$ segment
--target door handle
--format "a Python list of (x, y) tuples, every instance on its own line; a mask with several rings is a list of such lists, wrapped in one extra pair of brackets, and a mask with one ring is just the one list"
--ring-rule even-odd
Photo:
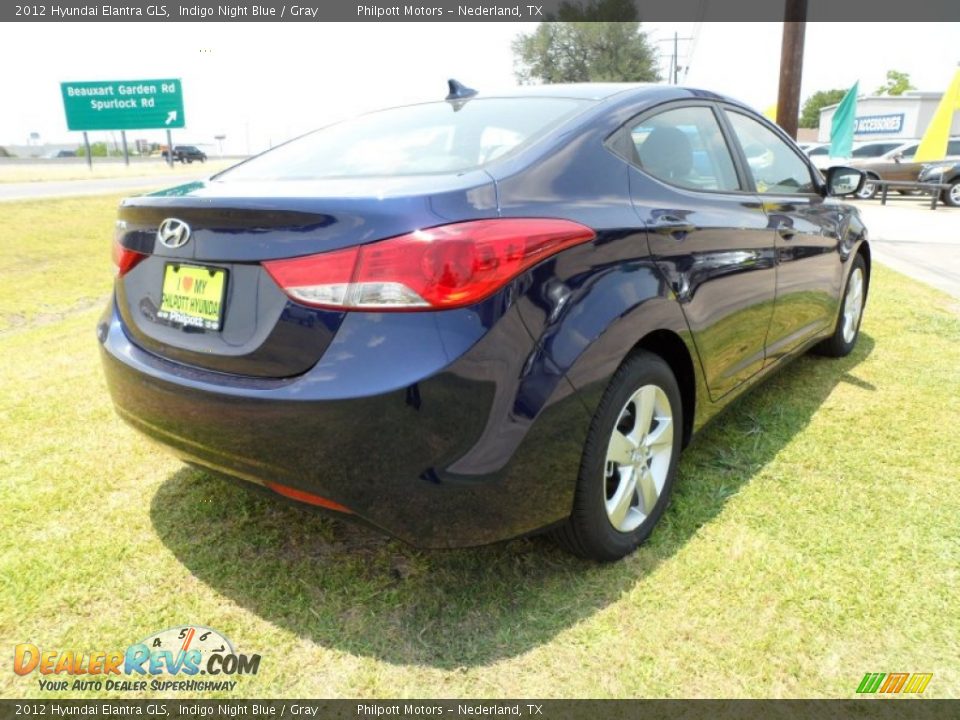
[(672, 215), (660, 215), (655, 221), (655, 231), (660, 234), (669, 235), (681, 240), (688, 234), (696, 230), (696, 226), (677, 217)]
[(781, 238), (788, 241), (792, 239), (796, 236), (796, 232), (794, 228), (785, 225), (781, 225), (777, 228), (777, 232)]

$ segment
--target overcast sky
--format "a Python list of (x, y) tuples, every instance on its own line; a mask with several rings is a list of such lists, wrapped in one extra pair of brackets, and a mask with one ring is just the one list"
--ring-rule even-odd
[[(482, 92), (514, 84), (511, 40), (519, 33), (533, 30), (535, 23), (457, 23), (234, 23), (180, 23), (164, 26), (153, 23), (81, 23), (7, 24), (0, 50), (0, 67), (4, 67), (3, 100), (0, 104), (0, 144), (25, 144), (30, 132), (39, 132), (43, 142), (80, 142), (81, 134), (67, 131), (59, 88), (60, 81), (142, 79), (178, 77), (183, 80), (187, 128), (174, 132), (174, 142), (203, 144), (214, 149), (213, 135), (226, 134), (226, 152), (257, 151), (334, 120), (370, 109), (443, 97), (446, 77), (454, 77)], [(944, 91), (960, 60), (960, 23), (878, 23), (834, 24), (810, 23), (807, 30), (802, 97), (817, 90), (850, 86), (859, 79), (862, 93), (882, 85), (888, 68), (908, 72), (919, 90)], [(780, 23), (648, 24), (643, 27), (663, 53), (672, 51), (672, 33), (697, 40), (680, 42), (681, 66), (690, 66), (682, 84), (715, 90), (743, 100), (761, 110), (776, 102), (782, 27)], [(128, 138), (162, 139), (161, 131), (129, 131)], [(107, 139), (110, 133), (92, 133), (93, 139)]]

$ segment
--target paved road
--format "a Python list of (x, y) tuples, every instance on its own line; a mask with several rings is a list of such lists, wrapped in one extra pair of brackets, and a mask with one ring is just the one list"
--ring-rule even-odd
[(855, 203), (860, 209), (867, 225), (874, 259), (917, 280), (930, 284), (960, 299), (960, 208), (939, 207), (931, 212), (927, 201), (900, 201), (883, 207), (876, 201)]
[(0, 183), (0, 202), (46, 198), (120, 193), (127, 191), (136, 192), (167, 187), (199, 179), (198, 175), (171, 174), (140, 177), (127, 177), (61, 181), (42, 181), (23, 183)]

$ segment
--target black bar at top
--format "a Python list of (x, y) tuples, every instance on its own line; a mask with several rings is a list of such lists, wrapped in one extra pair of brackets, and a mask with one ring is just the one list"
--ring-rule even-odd
[[(783, 21), (785, 9), (784, 0), (634, 0), (632, 9), (624, 3), (591, 2), (587, 0), (473, 0), (465, 3), (452, 0), (385, 1), (317, 0), (294, 2), (275, 0), (212, 2), (184, 0), (116, 0), (106, 3), (93, 0), (47, 0), (40, 2), (5, 2), (0, 5), (0, 22), (101, 22), (105, 21), (180, 22), (491, 22), (523, 22), (570, 19), (600, 21), (634, 20), (663, 22), (684, 21)], [(808, 22), (864, 22), (862, 28), (852, 28), (848, 45), (837, 49), (837, 63), (854, 61), (853, 57), (870, 42), (870, 22), (935, 22), (960, 21), (960, 1), (950, 0), (809, 0), (807, 14)], [(922, 51), (922, 38), (905, 32), (904, 41), (917, 43), (918, 52)], [(613, 8), (614, 16), (603, 10)]]

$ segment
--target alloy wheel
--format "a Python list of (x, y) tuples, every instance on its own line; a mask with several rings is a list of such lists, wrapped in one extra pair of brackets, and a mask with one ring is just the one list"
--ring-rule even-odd
[(846, 343), (851, 343), (855, 337), (858, 329), (863, 306), (864, 277), (861, 268), (855, 267), (848, 281), (848, 287), (844, 303), (843, 318), (843, 338)]
[(948, 199), (948, 203), (955, 207), (960, 207), (960, 183), (953, 183), (947, 191)]
[(672, 408), (664, 390), (655, 385), (644, 385), (635, 392), (622, 408), (608, 444), (605, 465), (605, 507), (608, 519), (615, 529), (624, 533), (632, 532), (651, 514), (664, 489), (672, 457), (674, 425)]

